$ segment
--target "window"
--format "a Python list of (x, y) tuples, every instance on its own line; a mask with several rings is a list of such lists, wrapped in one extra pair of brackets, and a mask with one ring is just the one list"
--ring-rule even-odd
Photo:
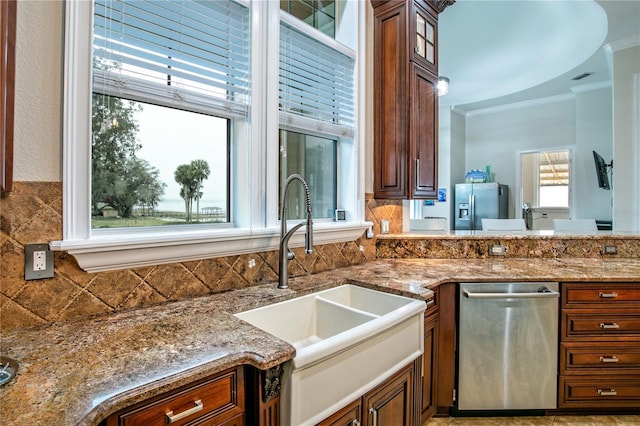
[[(281, 177), (280, 181), (282, 186), (289, 175), (296, 173), (305, 177), (310, 188), (313, 218), (334, 218), (337, 200), (337, 183), (338, 179), (337, 172), (337, 140), (328, 139), (289, 131), (281, 130), (280, 135), (281, 150), (280, 163)], [(304, 192), (301, 186), (291, 187), (289, 194), (287, 217), (291, 219), (304, 219), (306, 214)]]
[(335, 0), (280, 0), (280, 8), (315, 28), (317, 28), (325, 34), (333, 38), (335, 37), (336, 5)]
[(554, 151), (533, 152), (521, 154), (522, 187), (523, 203), (528, 203), (534, 207), (569, 207), (570, 179), (570, 150), (558, 150)]
[[(333, 218), (338, 201), (338, 180), (337, 173), (339, 169), (337, 151), (344, 141), (346, 145), (354, 136), (354, 101), (353, 79), (355, 60), (332, 40), (319, 41), (294, 22), (290, 20), (280, 24), (279, 86), (280, 136), (280, 188), (291, 173), (299, 173), (307, 179), (312, 195), (312, 210), (315, 218)], [(289, 211), (289, 218), (302, 218), (296, 211)], [(294, 204), (290, 204), (290, 209), (298, 207)]]
[[(65, 250), (74, 255), (83, 269), (91, 272), (276, 249), (280, 225), (278, 217), (279, 183), (295, 170), (310, 182), (314, 215), (315, 244), (358, 239), (369, 225), (364, 220), (361, 136), (357, 131), (358, 103), (362, 102), (361, 79), (364, 38), (363, 25), (357, 25), (366, 10), (360, 1), (342, 1), (338, 12), (332, 2), (314, 1), (314, 23), (306, 23), (279, 8), (282, 3), (239, 0), (195, 1), (156, 0), (152, 1), (96, 0), (89, 2), (68, 2), (65, 11), (65, 71), (63, 240), (49, 244), (55, 250)], [(336, 223), (332, 220), (334, 208), (346, 209), (348, 221)], [(326, 34), (321, 14), (332, 15), (333, 36)], [(303, 243), (302, 233), (291, 238), (292, 246)], [(111, 215), (127, 218), (116, 223)]]
[(228, 1), (206, 2), (164, 2), (109, 0), (96, 0), (94, 4), (92, 128), (92, 171), (91, 204), (93, 229), (132, 226), (160, 226), (187, 223), (229, 222), (229, 186), (230, 128), (232, 122), (247, 120), (249, 98), (249, 8)]
[(229, 167), (230, 119), (170, 108), (94, 93), (92, 105), (92, 178), (91, 193), (92, 229), (97, 229), (139, 226), (166, 226), (191, 223), (225, 223), (229, 221)]

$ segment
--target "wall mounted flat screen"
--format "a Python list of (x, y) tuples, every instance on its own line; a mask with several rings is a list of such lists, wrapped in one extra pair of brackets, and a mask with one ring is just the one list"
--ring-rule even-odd
[(612, 162), (610, 165), (606, 164), (603, 158), (597, 152), (593, 151), (594, 160), (598, 182), (598, 186), (603, 189), (610, 190), (610, 184), (608, 176), (608, 168), (612, 167)]

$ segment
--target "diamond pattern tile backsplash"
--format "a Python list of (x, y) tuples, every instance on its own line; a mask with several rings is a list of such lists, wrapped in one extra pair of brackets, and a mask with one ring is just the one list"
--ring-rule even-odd
[[(30, 281), (24, 281), (24, 244), (45, 243), (62, 238), (62, 182), (15, 182), (13, 192), (2, 195), (0, 203), (0, 328), (4, 330), (20, 327), (43, 324), (188, 298), (277, 281), (278, 259), (277, 251), (271, 251), (108, 272), (88, 273), (79, 268), (73, 256), (63, 252), (56, 252), (54, 257), (55, 273), (54, 278)], [(376, 258), (375, 239), (370, 240), (363, 237), (355, 241), (315, 246), (314, 254), (305, 255), (302, 248), (294, 249), (297, 258), (289, 264), (291, 276), (324, 271), (339, 267), (363, 263)], [(392, 233), (402, 231), (402, 202), (375, 200), (368, 194), (365, 207), (366, 219), (374, 222), (374, 232), (378, 235), (380, 219), (390, 219)], [(252, 258), (256, 265), (249, 269), (248, 264)]]

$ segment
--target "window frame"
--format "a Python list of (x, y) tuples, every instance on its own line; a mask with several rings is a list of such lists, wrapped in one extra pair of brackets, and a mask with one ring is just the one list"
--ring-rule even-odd
[(571, 211), (573, 205), (575, 205), (573, 197), (575, 192), (574, 190), (575, 184), (575, 168), (573, 164), (573, 159), (575, 155), (575, 151), (574, 146), (561, 145), (557, 146), (541, 147), (536, 149), (526, 150), (516, 152), (516, 183), (518, 200), (516, 206), (520, 206), (524, 202), (523, 189), (523, 181), (522, 176), (523, 170), (522, 159), (524, 154), (538, 154), (546, 152), (568, 151), (568, 158), (569, 178), (568, 189), (568, 207), (559, 207), (539, 206), (540, 191), (539, 176), (539, 164), (537, 164), (538, 172), (537, 170), (535, 186), (536, 188), (535, 201), (531, 207), (546, 210)]
[[(234, 165), (231, 180), (231, 226), (184, 225), (170, 230), (151, 227), (136, 230), (118, 228), (98, 233), (91, 231), (91, 183), (90, 120), (92, 85), (92, 64), (93, 2), (67, 1), (65, 9), (65, 48), (63, 100), (63, 240), (50, 242), (51, 249), (68, 252), (76, 258), (80, 267), (89, 272), (95, 272), (273, 250), (278, 248), (280, 228), (277, 211), (278, 199), (278, 80), (278, 43), (268, 43), (274, 36), (269, 28), (278, 27), (280, 18), (279, 2), (251, 2), (251, 51), (255, 53), (251, 63), (251, 75), (277, 76), (267, 79), (265, 84), (255, 81), (252, 86), (248, 137), (233, 145), (231, 156)], [(343, 174), (339, 185), (343, 206), (349, 213), (347, 222), (317, 221), (314, 225), (314, 240), (316, 245), (357, 240), (370, 225), (364, 218), (364, 132), (358, 130), (358, 123), (364, 123), (365, 29), (365, 4), (355, 1), (358, 19), (355, 81), (356, 132), (348, 149), (341, 149), (341, 160), (348, 175)], [(289, 242), (292, 247), (304, 245), (304, 232), (299, 230)]]

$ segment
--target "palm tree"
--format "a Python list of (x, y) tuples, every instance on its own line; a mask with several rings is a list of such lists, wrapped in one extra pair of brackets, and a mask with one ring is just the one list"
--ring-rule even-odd
[(180, 194), (181, 198), (183, 198), (185, 202), (186, 217), (186, 221), (190, 223), (191, 219), (192, 201), (194, 197), (194, 189), (196, 189), (197, 182), (193, 177), (191, 164), (183, 164), (178, 166), (174, 174), (175, 181), (181, 185)]
[(208, 163), (204, 160), (198, 159), (194, 160), (190, 163), (191, 169), (192, 177), (197, 183), (197, 188), (193, 195), (196, 200), (197, 206), (196, 215), (197, 213), (197, 220), (199, 223), (199, 214), (200, 210), (199, 206), (199, 202), (203, 194), (201, 191), (202, 187), (202, 182), (209, 177), (210, 173), (210, 169)]

